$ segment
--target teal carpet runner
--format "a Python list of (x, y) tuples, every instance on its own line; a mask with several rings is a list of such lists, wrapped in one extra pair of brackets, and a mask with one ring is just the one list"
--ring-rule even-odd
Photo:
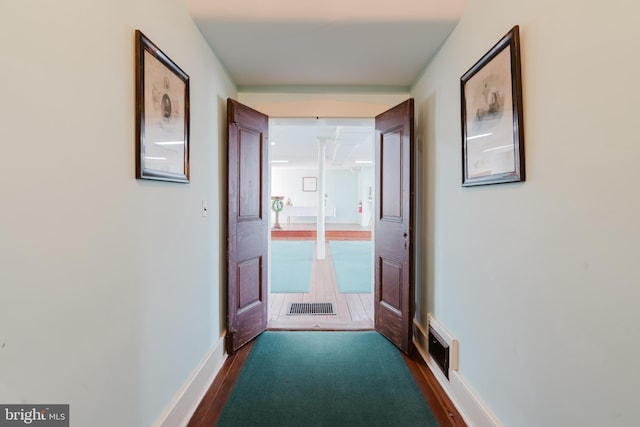
[(287, 427), (340, 426), (359, 427), (386, 426), (401, 427), (406, 426), (437, 427), (437, 422), (397, 348), (376, 332), (282, 332), (268, 331), (257, 338), (219, 419), (218, 426), (260, 426)]
[(307, 293), (310, 289), (312, 265), (315, 245), (315, 241), (286, 241), (274, 240), (271, 244), (271, 292), (278, 293)]
[(330, 248), (335, 271), (338, 288), (340, 293), (371, 293), (372, 289), (372, 266), (373, 262), (372, 253), (372, 241), (330, 241)]

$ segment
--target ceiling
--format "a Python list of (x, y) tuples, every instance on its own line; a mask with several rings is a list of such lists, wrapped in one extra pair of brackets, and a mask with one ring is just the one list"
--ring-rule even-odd
[(465, 7), (466, 0), (396, 0), (377, 4), (368, 0), (324, 0), (320, 1), (288, 0), (186, 0), (191, 15), (212, 49), (228, 71), (232, 79), (239, 88), (279, 86), (352, 86), (408, 88), (415, 82), (422, 70), (453, 29)]
[(314, 169), (318, 167), (318, 146), (320, 141), (325, 142), (325, 166), (329, 169), (348, 169), (370, 166), (373, 158), (374, 119), (319, 119), (271, 119), (269, 124), (271, 165), (275, 168), (295, 168)]
[[(364, 87), (376, 90), (409, 90), (431, 58), (444, 42), (462, 15), (467, 0), (396, 0), (388, 2), (372, 2), (368, 0), (186, 0), (192, 18), (240, 91), (259, 88), (264, 89), (287, 86), (324, 87)], [(373, 120), (317, 119), (272, 119), (270, 125), (270, 152), (272, 161), (287, 160), (287, 163), (272, 163), (273, 167), (313, 168), (318, 166), (318, 138), (326, 139), (326, 164), (328, 168), (355, 168), (363, 166), (372, 159)]]

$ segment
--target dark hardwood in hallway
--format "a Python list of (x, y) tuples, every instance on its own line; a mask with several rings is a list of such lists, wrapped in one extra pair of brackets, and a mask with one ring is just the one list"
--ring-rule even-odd
[[(219, 418), (228, 398), (252, 347), (253, 343), (249, 343), (234, 354), (229, 356), (188, 423), (188, 427), (213, 427)], [(429, 368), (418, 353), (414, 352), (411, 356), (403, 355), (405, 361), (431, 409), (436, 419), (441, 427), (465, 427), (466, 425), (460, 414), (442, 388)]]
[[(269, 298), (269, 315), (268, 330), (374, 330), (373, 292), (366, 294), (343, 294), (339, 293), (328, 240), (332, 239), (349, 240), (371, 240), (363, 238), (353, 239), (352, 231), (370, 233), (370, 230), (348, 230), (344, 227), (334, 227), (334, 234), (326, 241), (326, 259), (313, 261), (310, 292), (293, 294), (281, 293), (270, 293)], [(253, 345), (252, 341), (234, 354), (229, 356), (191, 418), (188, 427), (211, 427), (215, 425), (220, 415)], [(441, 427), (459, 427), (466, 426), (461, 416), (432, 373), (418, 352), (414, 351), (410, 356), (403, 354), (403, 358)], [(293, 316), (286, 316), (287, 305), (293, 302), (331, 302), (336, 304), (337, 315)], [(313, 232), (308, 225), (292, 225), (289, 229), (289, 239), (308, 239), (305, 234), (303, 238), (294, 234)]]

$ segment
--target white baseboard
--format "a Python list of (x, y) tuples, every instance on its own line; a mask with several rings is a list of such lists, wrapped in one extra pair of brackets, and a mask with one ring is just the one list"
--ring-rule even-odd
[(156, 421), (152, 427), (185, 427), (188, 423), (226, 359), (227, 355), (224, 349), (224, 340), (225, 332), (203, 359), (199, 366), (193, 372), (183, 387), (178, 392), (172, 401)]
[(418, 322), (414, 321), (414, 337), (413, 341), (416, 348), (423, 359), (427, 364), (442, 387), (460, 413), (466, 424), (470, 427), (503, 427), (499, 420), (491, 412), (464, 379), (457, 370), (449, 369), (449, 378), (448, 380), (428, 353), (428, 334), (425, 330)]

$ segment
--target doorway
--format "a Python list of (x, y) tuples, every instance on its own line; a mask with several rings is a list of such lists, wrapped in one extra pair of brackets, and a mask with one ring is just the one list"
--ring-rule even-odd
[[(269, 116), (229, 98), (227, 104), (228, 144), (228, 179), (227, 300), (228, 316), (226, 341), (229, 354), (233, 353), (267, 329), (268, 317), (269, 282), (267, 274), (270, 248), (269, 169)], [(373, 257), (374, 261), (374, 328), (406, 353), (411, 351), (412, 323), (414, 310), (413, 257), (413, 169), (412, 156), (414, 136), (414, 100), (409, 99), (375, 117), (375, 190)], [(318, 240), (324, 237), (326, 207), (324, 201), (325, 182), (326, 140), (322, 140), (318, 172), (323, 175), (315, 180), (302, 179), (303, 190), (316, 188), (319, 202), (317, 208)], [(317, 244), (315, 250), (319, 259), (326, 258), (326, 244)], [(283, 208), (285, 196), (275, 197), (272, 203), (280, 212)]]
[(272, 118), (269, 122), (269, 192), (271, 199), (270, 241), (270, 274), (268, 316), (268, 329), (343, 330), (366, 330), (374, 328), (373, 269), (374, 144), (375, 119), (315, 118)]

